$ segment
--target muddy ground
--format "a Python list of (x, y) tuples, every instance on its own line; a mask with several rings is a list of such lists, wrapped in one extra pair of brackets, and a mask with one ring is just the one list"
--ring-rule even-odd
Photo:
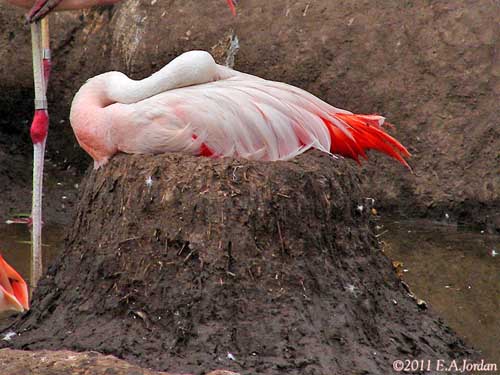
[[(413, 153), (414, 174), (409, 174), (392, 162), (377, 156), (361, 170), (366, 194), (377, 199), (378, 206), (403, 215), (442, 218), (448, 213), (452, 222), (476, 224), (494, 231), (500, 227), (500, 172), (500, 131), (498, 126), (500, 5), (494, 0), (399, 1), (319, 0), (246, 0), (240, 2), (238, 18), (231, 17), (224, 1), (211, 0), (208, 6), (200, 6), (200, 1), (163, 1), (129, 0), (122, 4), (97, 10), (57, 14), (52, 19), (54, 73), (49, 96), (53, 121), (48, 148), (60, 153), (53, 156), (54, 161), (73, 165), (82, 173), (90, 161), (76, 146), (67, 121), (70, 101), (78, 87), (88, 78), (101, 72), (114, 69), (123, 71), (135, 78), (141, 78), (158, 69), (183, 51), (198, 48), (211, 50), (224, 62), (229, 35), (238, 36), (240, 48), (235, 58), (235, 68), (271, 79), (284, 81), (305, 88), (336, 106), (361, 113), (382, 113), (398, 127), (395, 134)], [(30, 61), (29, 29), (22, 26), (22, 13), (1, 4), (0, 9), (0, 101), (1, 123), (9, 122), (8, 129), (0, 128), (1, 138), (8, 137), (9, 144), (25, 143), (27, 131), (23, 121), (30, 120), (32, 76)], [(3, 171), (0, 175), (0, 186), (11, 181)]]
[[(90, 352), (82, 353), (66, 351), (50, 351), (46, 350), (38, 351), (25, 351), (6, 349), (0, 350), (0, 367), (3, 375), (59, 375), (63, 374), (68, 375), (188, 375), (186, 374), (176, 374), (152, 371), (132, 365), (124, 361), (110, 355), (106, 356), (95, 352)], [(240, 375), (233, 372), (216, 370), (206, 375)]]
[(103, 171), (90, 170), (84, 180), (75, 221), (61, 258), (51, 266), (35, 292), (31, 311), (17, 320), (9, 329), (18, 333), (9, 344), (12, 348), (33, 350), (46, 349), (93, 350), (118, 357), (155, 370), (201, 374), (208, 368), (223, 368), (248, 374), (387, 374), (394, 359), (405, 358), (447, 359), (465, 358), (474, 354), (434, 314), (424, 310), (410, 297), (393, 270), (391, 262), (383, 254), (375, 237), (366, 200), (361, 193), (358, 179), (350, 162), (335, 160), (319, 152), (310, 152), (291, 162), (267, 163), (173, 155), (116, 157)]

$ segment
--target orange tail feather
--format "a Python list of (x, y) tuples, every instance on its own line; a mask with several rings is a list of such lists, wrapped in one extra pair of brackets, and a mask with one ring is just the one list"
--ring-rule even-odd
[(28, 289), (26, 283), (19, 273), (5, 261), (0, 254), (0, 288), (3, 289), (4, 293), (8, 293), (9, 297), (18, 302), (15, 304), (21, 304), (25, 310), (29, 310), (29, 298)]
[(363, 149), (355, 139), (350, 137), (346, 134), (334, 124), (327, 120), (323, 118), (322, 119), (329, 131), (331, 139), (331, 147), (330, 151), (335, 154), (337, 154), (356, 160), (356, 162), (360, 163), (359, 158), (359, 154), (366, 159), (366, 155)]
[(385, 118), (375, 115), (367, 115), (345, 114), (336, 113), (333, 116), (344, 123), (347, 127), (352, 136), (352, 140), (343, 131), (327, 120), (324, 120), (325, 124), (329, 130), (332, 140), (331, 152), (354, 159), (359, 163), (359, 156), (366, 158), (365, 150), (373, 149), (386, 154), (395, 159), (408, 168), (411, 169), (404, 158), (412, 156), (402, 144), (385, 132), (382, 127)]

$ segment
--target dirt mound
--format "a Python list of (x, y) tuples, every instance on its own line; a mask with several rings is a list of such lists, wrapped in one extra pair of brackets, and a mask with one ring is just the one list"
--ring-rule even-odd
[(12, 347), (32, 350), (45, 349), (95, 350), (158, 370), (200, 373), (207, 368), (226, 368), (247, 373), (272, 374), (309, 374), (356, 373), (387, 374), (394, 359), (414, 358), (437, 359), (461, 358), (471, 354), (457, 337), (432, 314), (419, 308), (402, 286), (372, 233), (367, 202), (360, 193), (359, 182), (349, 162), (315, 152), (309, 152), (290, 162), (262, 163), (229, 159), (219, 160), (173, 155), (116, 157), (103, 170), (87, 172), (76, 218), (61, 259), (53, 264), (35, 292), (32, 310), (10, 328), (20, 334), (12, 342)]
[[(168, 1), (130, 0), (116, 6), (78, 12), (66, 12), (52, 16), (54, 71), (49, 92), (52, 118), (49, 151), (60, 150), (53, 158), (86, 167), (89, 160), (77, 147), (67, 122), (71, 99), (80, 85), (93, 75), (110, 70), (121, 70), (135, 78), (147, 76), (184, 51), (194, 49), (212, 50), (223, 63), (229, 35), (237, 35), (240, 47), (235, 59), (235, 68), (270, 79), (284, 81), (308, 90), (336, 106), (360, 113), (381, 113), (398, 126), (396, 136), (410, 148), (415, 175), (401, 174), (398, 166), (381, 158), (364, 169), (366, 194), (377, 199), (378, 206), (401, 209), (404, 214), (443, 217), (448, 213), (451, 221), (478, 224), (500, 229), (500, 208), (498, 162), (500, 139), (497, 115), (499, 88), (499, 40), (500, 8), (497, 0), (451, 0), (428, 3), (379, 0), (297, 0), (247, 0), (239, 2), (238, 17), (231, 17), (224, 0), (213, 0), (212, 6), (201, 6), (199, 1)], [(0, 103), (13, 123), (20, 120), (18, 107), (8, 105), (8, 98), (23, 95), (32, 84), (31, 58), (28, 28), (22, 28), (22, 13), (2, 3), (0, 9), (0, 52)], [(31, 96), (23, 101), (28, 108), (32, 107)]]

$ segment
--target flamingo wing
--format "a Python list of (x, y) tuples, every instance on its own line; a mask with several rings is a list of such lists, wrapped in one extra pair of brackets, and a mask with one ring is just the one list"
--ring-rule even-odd
[(121, 118), (112, 129), (112, 136), (119, 150), (130, 153), (186, 152), (196, 154), (237, 157), (264, 160), (288, 160), (313, 147), (328, 153), (339, 154), (359, 161), (359, 157), (366, 157), (365, 149), (375, 149), (392, 156), (408, 167), (404, 158), (410, 155), (401, 144), (382, 129), (384, 117), (372, 115), (355, 115), (347, 111), (336, 108), (303, 90), (284, 83), (251, 78), (247, 74), (236, 74), (232, 77), (208, 83), (171, 90), (133, 104), (114, 104), (107, 108)]

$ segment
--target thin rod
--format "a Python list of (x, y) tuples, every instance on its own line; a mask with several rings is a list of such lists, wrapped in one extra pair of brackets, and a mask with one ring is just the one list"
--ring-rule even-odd
[[(31, 239), (32, 247), (30, 275), (30, 294), (35, 289), (43, 271), (42, 258), (42, 195), (45, 140), (41, 142), (34, 143), (33, 182), (32, 217)], [(46, 90), (42, 61), (43, 57), (42, 29), (40, 21), (31, 24), (33, 63), (35, 98), (35, 110), (47, 109)]]

